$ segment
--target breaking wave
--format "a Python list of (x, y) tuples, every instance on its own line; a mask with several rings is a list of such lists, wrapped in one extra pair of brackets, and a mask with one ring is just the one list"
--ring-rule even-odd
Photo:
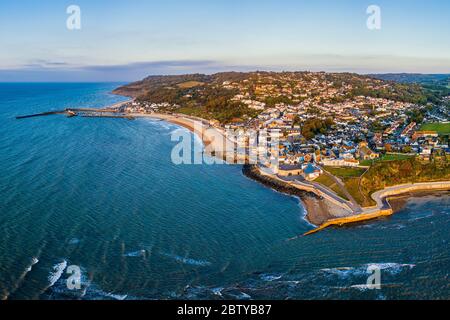
[(68, 261), (64, 260), (62, 262), (57, 264), (53, 266), (53, 271), (49, 274), (48, 278), (50, 285), (49, 283), (49, 287), (52, 287), (61, 277), (63, 273), (67, 266), (67, 262)]
[(174, 259), (176, 261), (187, 265), (200, 266), (204, 267), (212, 265), (212, 263), (208, 261), (204, 260), (196, 260), (191, 258), (183, 257), (177, 255), (165, 253), (161, 253), (163, 256)]
[(372, 273), (374, 269), (378, 269), (386, 272), (392, 275), (397, 274), (407, 269), (408, 270), (412, 269), (416, 266), (413, 264), (387, 263), (370, 263), (361, 266), (355, 267), (351, 267), (331, 268), (321, 269), (320, 271), (324, 273), (338, 276), (340, 278), (346, 278), (350, 277), (357, 276), (367, 275)]
[(284, 276), (280, 274), (263, 274), (261, 275), (260, 276), (261, 280), (270, 282), (273, 281), (281, 279)]
[(140, 250), (136, 251), (130, 252), (124, 254), (123, 256), (126, 257), (145, 257), (146, 253), (146, 250)]
[(27, 273), (31, 271), (34, 265), (35, 265), (40, 261), (35, 257), (33, 257), (30, 265), (27, 267), (26, 272)]

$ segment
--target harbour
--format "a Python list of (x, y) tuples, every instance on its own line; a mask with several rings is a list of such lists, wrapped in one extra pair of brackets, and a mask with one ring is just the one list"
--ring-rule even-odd
[[(117, 102), (118, 98), (108, 94), (115, 86), (100, 84), (15, 84), (0, 92), (3, 103), (0, 114), (1, 147), (2, 174), (0, 180), (2, 195), (0, 250), (0, 298), (9, 299), (268, 299), (275, 297), (282, 299), (418, 299), (448, 297), (448, 257), (449, 197), (445, 193), (405, 198), (403, 207), (390, 217), (339, 228), (328, 228), (314, 235), (287, 241), (314, 228), (305, 220), (306, 206), (296, 198), (273, 190), (244, 176), (240, 165), (174, 165), (169, 158), (174, 144), (169, 136), (179, 125), (144, 117), (131, 121), (96, 121), (49, 116), (30, 121), (14, 119), (17, 114), (34, 114), (41, 110), (52, 110), (57, 89), (59, 110), (87, 105), (102, 109)], [(382, 290), (364, 291), (355, 286), (366, 283), (367, 265), (377, 265), (384, 271)], [(82, 273), (82, 290), (68, 291), (66, 267), (78, 264)], [(19, 100), (11, 98), (24, 91), (31, 92)]]

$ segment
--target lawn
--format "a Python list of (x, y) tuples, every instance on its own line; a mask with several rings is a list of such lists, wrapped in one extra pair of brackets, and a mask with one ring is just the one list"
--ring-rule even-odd
[[(347, 190), (356, 201), (363, 206), (367, 207), (372, 206), (376, 204), (371, 198), (368, 194), (363, 193), (359, 186), (361, 178), (366, 171), (366, 169), (362, 168), (333, 167), (325, 167), (324, 169), (334, 175), (342, 179), (344, 183)], [(326, 181), (322, 182), (315, 180), (318, 182), (322, 183), (326, 185)], [(333, 188), (327, 185), (329, 187), (335, 191)], [(333, 183), (335, 181), (330, 179)], [(321, 178), (324, 176), (326, 175), (322, 175)], [(339, 194), (341, 197), (343, 195)], [(371, 165), (371, 163), (368, 164)]]
[(411, 158), (414, 157), (414, 156), (406, 154), (396, 154), (388, 153), (380, 158), (373, 160), (361, 160), (360, 163), (361, 166), (370, 166), (375, 162), (381, 161), (384, 162), (394, 161), (401, 160), (406, 160)]
[(406, 154), (397, 154), (387, 153), (387, 154), (383, 156), (380, 160), (383, 161), (391, 161), (406, 160), (411, 158), (414, 157), (414, 156)]
[(422, 131), (434, 131), (438, 132), (439, 135), (445, 135), (450, 134), (450, 123), (426, 123), (428, 124), (423, 124), (420, 129)]
[(376, 202), (371, 198), (369, 194), (365, 194), (361, 191), (359, 186), (360, 182), (360, 178), (348, 178), (344, 180), (347, 191), (351, 194), (351, 195), (360, 205), (364, 207), (368, 207), (376, 205)]
[(334, 191), (337, 195), (346, 200), (349, 200), (341, 190), (339, 186), (337, 184), (332, 178), (325, 174), (323, 174), (316, 179), (313, 181), (323, 185)]
[(362, 168), (344, 167), (325, 167), (324, 169), (330, 173), (338, 177), (343, 178), (359, 177), (363, 175), (366, 170), (367, 169)]

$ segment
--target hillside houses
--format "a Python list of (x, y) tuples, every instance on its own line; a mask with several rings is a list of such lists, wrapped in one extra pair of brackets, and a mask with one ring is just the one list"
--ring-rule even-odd
[[(208, 86), (203, 84), (207, 81), (202, 78), (202, 85), (185, 89), (180, 96), (183, 102), (187, 102), (193, 115), (207, 118), (210, 125), (223, 130), (252, 130), (257, 133), (251, 148), (270, 153), (271, 159), (277, 158), (277, 169), (281, 175), (305, 175), (304, 169), (309, 165), (320, 166), (357, 167), (361, 162), (377, 160), (386, 152), (406, 153), (419, 156), (425, 159), (432, 157), (435, 151), (448, 151), (448, 142), (435, 131), (420, 131), (420, 119), (411, 116), (411, 113), (419, 114), (427, 121), (436, 121), (444, 116), (447, 109), (428, 114), (424, 106), (412, 104), (405, 99), (399, 99), (396, 92), (389, 98), (389, 93), (393, 85), (383, 81), (351, 74), (336, 74), (320, 72), (254, 72), (246, 74), (219, 75), (217, 80), (213, 80)], [(158, 103), (136, 100), (126, 105), (125, 111), (130, 113), (177, 112), (178, 104), (170, 102)], [(226, 102), (237, 108), (239, 112), (231, 112), (224, 118), (221, 109), (204, 107), (210, 100), (218, 97), (221, 107), (226, 108)], [(328, 126), (322, 126), (322, 123), (332, 118), (333, 125)], [(320, 171), (314, 170), (308, 173), (309, 178), (314, 177)], [(275, 148), (269, 144), (275, 141), (279, 142), (279, 146)], [(266, 146), (257, 145), (262, 141), (268, 141)], [(216, 119), (214, 111), (222, 117)], [(378, 89), (384, 94), (376, 94)], [(244, 139), (240, 143), (249, 143)], [(224, 97), (228, 99), (223, 105)], [(198, 104), (193, 103), (198, 99)]]

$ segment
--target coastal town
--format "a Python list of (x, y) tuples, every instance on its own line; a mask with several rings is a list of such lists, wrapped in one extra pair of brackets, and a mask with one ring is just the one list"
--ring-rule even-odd
[(406, 84), (383, 80), (376, 77), (345, 73), (304, 72), (284, 73), (265, 72), (232, 73), (209, 75), (155, 76), (116, 89), (113, 93), (133, 98), (104, 109), (76, 108), (20, 117), (18, 119), (51, 114), (65, 114), (69, 117), (146, 118), (155, 118), (183, 126), (197, 134), (205, 144), (204, 156), (231, 164), (244, 164), (244, 174), (277, 190), (300, 197), (306, 206), (308, 220), (317, 226), (335, 219), (364, 219), (393, 213), (392, 209), (380, 192), (392, 187), (396, 194), (427, 188), (449, 189), (450, 181), (449, 115), (450, 105), (450, 88), (439, 86), (430, 91), (418, 84)]
[[(446, 92), (440, 95), (424, 90), (419, 84), (403, 84), (362, 75), (318, 72), (253, 72), (249, 73), (225, 73), (210, 75), (156, 76), (117, 89), (114, 93), (128, 96), (134, 99), (120, 106), (118, 111), (126, 115), (141, 116), (171, 117), (173, 122), (179, 122), (183, 119), (198, 121), (222, 134), (235, 145), (233, 151), (244, 159), (240, 163), (249, 163), (249, 155), (262, 153), (267, 156), (253, 164), (272, 178), (269, 184), (293, 186), (304, 191), (311, 191), (322, 200), (306, 206), (309, 212), (326, 212), (319, 218), (311, 216), (308, 220), (319, 225), (333, 218), (371, 214), (376, 207), (379, 212), (393, 212), (382, 200), (374, 198), (375, 192), (391, 186), (413, 183), (448, 181), (450, 177), (449, 119), (450, 93)], [(320, 208), (325, 202), (326, 208)], [(264, 177), (261, 182), (267, 182)]]
[[(443, 104), (434, 107), (429, 104), (406, 102), (393, 98), (379, 98), (362, 94), (349, 96), (349, 92), (354, 92), (360, 81), (364, 81), (364, 90), (381, 91), (393, 85), (385, 81), (348, 75), (346, 81), (325, 73), (280, 74), (274, 73), (254, 73), (251, 77), (236, 81), (224, 81), (220, 84), (214, 84), (212, 88), (236, 93), (229, 99), (229, 103), (238, 103), (246, 107), (253, 116), (245, 114), (239, 117), (235, 117), (224, 123), (216, 119), (209, 119), (209, 125), (222, 129), (264, 131), (279, 141), (279, 150), (276, 150), (279, 161), (273, 169), (282, 176), (291, 176), (302, 175), (309, 180), (317, 178), (320, 170), (315, 164), (333, 167), (366, 167), (387, 153), (401, 157), (414, 156), (424, 161), (430, 161), (434, 155), (450, 154), (447, 135), (441, 135), (439, 130), (433, 130), (433, 123), (437, 123), (436, 128), (448, 128), (449, 108), (444, 107), (444, 103), (449, 101), (450, 97), (444, 97)], [(181, 107), (168, 101), (154, 103), (137, 99), (121, 107), (124, 113), (157, 113), (175, 112)], [(203, 83), (190, 81), (182, 84), (188, 91), (183, 97), (187, 101), (205, 90)]]

